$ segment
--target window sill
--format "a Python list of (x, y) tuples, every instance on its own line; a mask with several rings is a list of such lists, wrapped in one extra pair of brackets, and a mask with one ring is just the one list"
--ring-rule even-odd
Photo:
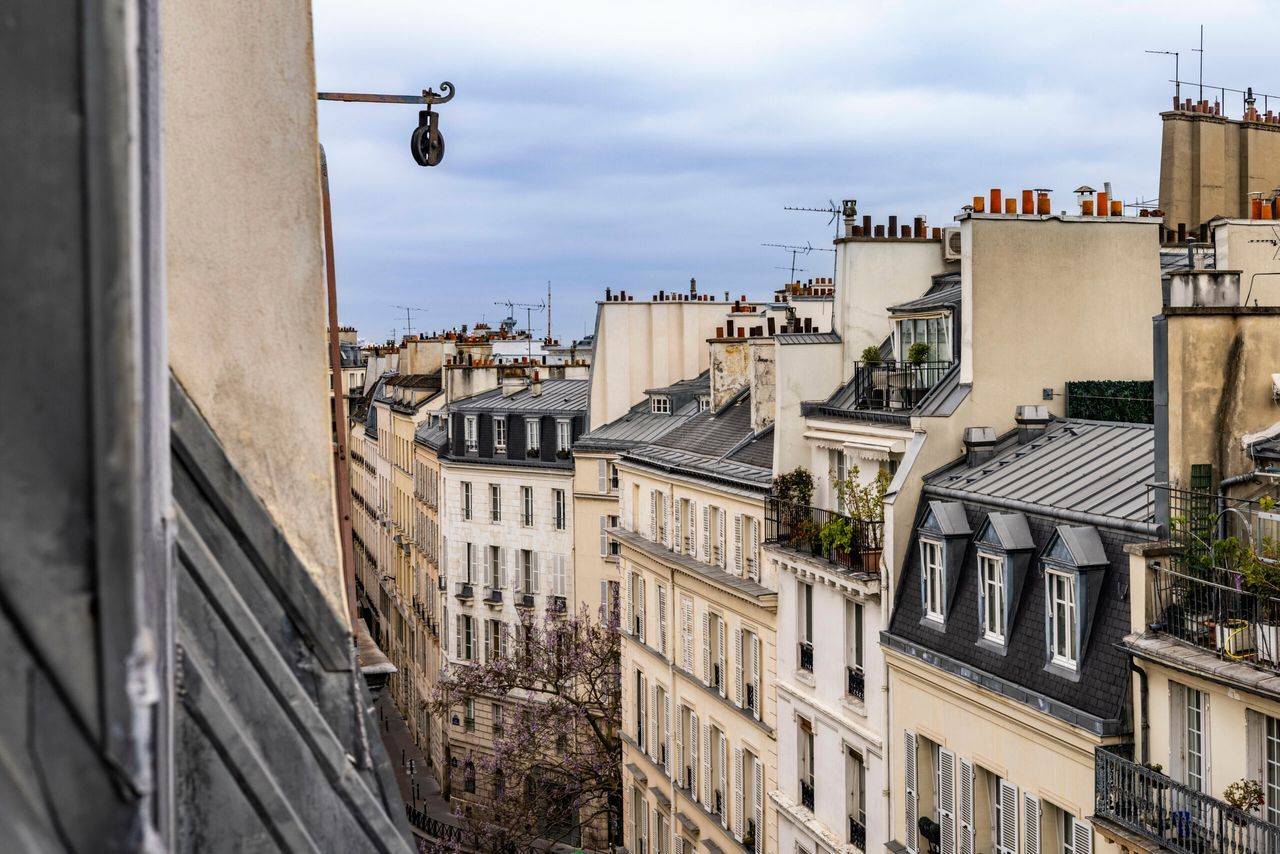
[(801, 669), (797, 668), (794, 673), (794, 679), (812, 689), (816, 689), (816, 681), (811, 671)]
[(867, 711), (865, 701), (861, 701), (850, 695), (847, 694), (841, 698), (840, 702), (843, 707), (863, 718), (867, 718)]
[(1007, 644), (987, 637), (981, 637), (976, 642), (976, 646), (989, 652), (1002, 656), (1006, 656), (1008, 651)]
[(1077, 667), (1073, 667), (1052, 661), (1045, 664), (1044, 671), (1073, 682), (1079, 682), (1082, 677)]

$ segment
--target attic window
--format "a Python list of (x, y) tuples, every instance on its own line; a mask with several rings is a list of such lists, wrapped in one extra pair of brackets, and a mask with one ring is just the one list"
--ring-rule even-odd
[(944, 622), (945, 598), (945, 577), (944, 548), (943, 543), (922, 539), (920, 543), (922, 586), (922, 600), (925, 617), (938, 622)]
[(1025, 516), (1020, 513), (990, 513), (976, 535), (978, 579), (978, 609), (981, 634), (979, 643), (993, 645), (996, 651), (1003, 653), (1012, 627), (1015, 605), (1019, 599), (1031, 555), (1035, 547)]
[(1042, 556), (1045, 582), (1045, 620), (1046, 654), (1048, 666), (1075, 679), (1088, 645), (1092, 619), (1100, 600), (1102, 584), (1108, 560), (1096, 529), (1092, 527), (1059, 525)]
[(709, 396), (700, 396), (698, 399), (698, 411), (704, 411), (710, 409), (710, 405), (711, 401)]
[(671, 401), (669, 397), (664, 395), (656, 395), (651, 398), (651, 412), (655, 414), (670, 414), (671, 410)]

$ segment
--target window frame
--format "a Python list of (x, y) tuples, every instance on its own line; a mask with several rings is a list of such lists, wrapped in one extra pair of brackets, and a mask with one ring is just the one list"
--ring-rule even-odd
[(501, 502), (501, 485), (497, 483), (489, 483), (490, 513), (490, 523), (497, 524), (502, 521)]
[(505, 452), (507, 449), (507, 441), (506, 418), (502, 416), (496, 416), (492, 418), (494, 437), (494, 447), (495, 453), (500, 451)]
[(462, 481), (460, 485), (462, 497), (462, 517), (464, 521), (469, 521), (473, 520), (474, 512), (474, 500), (473, 487), (471, 481)]
[(534, 509), (533, 486), (521, 485), (521, 525), (524, 527), (532, 527), (534, 518)]
[[(1049, 640), (1049, 660), (1051, 664), (1074, 672), (1078, 669), (1080, 650), (1079, 628), (1078, 573), (1050, 564), (1045, 564), (1047, 636)], [(1058, 614), (1060, 604), (1069, 610), (1069, 619), (1065, 638), (1070, 644), (1070, 656), (1063, 655), (1059, 650), (1059, 635), (1061, 631)], [(1069, 593), (1069, 598), (1060, 599), (1054, 586), (1058, 584)]]
[(554, 517), (555, 530), (563, 531), (567, 529), (567, 499), (565, 490), (556, 487), (553, 491)]
[[(980, 603), (980, 626), (983, 639), (1004, 646), (1007, 637), (1006, 580), (1006, 566), (1007, 556), (997, 554), (988, 550), (979, 550), (977, 556)], [(994, 603), (998, 629), (993, 629), (990, 620)], [(994, 580), (989, 574), (990, 568), (994, 568)]]
[(569, 454), (572, 444), (572, 423), (570, 419), (564, 418), (558, 418), (555, 423), (556, 425), (556, 454)]
[[(924, 619), (939, 623), (945, 623), (946, 615), (945, 601), (946, 597), (946, 545), (944, 541), (920, 537), (920, 568), (922, 576), (922, 608)], [(936, 554), (936, 561), (930, 561), (931, 554)]]
[(540, 442), (541, 438), (541, 419), (536, 417), (525, 417), (525, 423), (526, 445), (526, 453), (532, 451), (537, 453), (541, 452)]
[(465, 453), (470, 454), (478, 453), (478, 416), (474, 415), (464, 415), (464, 447)]
[(666, 395), (653, 395), (650, 400), (651, 404), (650, 414), (658, 414), (667, 415), (671, 414), (671, 398)]

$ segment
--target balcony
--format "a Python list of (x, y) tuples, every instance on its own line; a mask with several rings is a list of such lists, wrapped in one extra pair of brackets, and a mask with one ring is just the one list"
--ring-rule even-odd
[(799, 644), (799, 668), (809, 672), (813, 672), (813, 647), (812, 643), (801, 641)]
[(866, 832), (865, 825), (856, 817), (851, 814), (848, 818), (848, 844), (861, 851), (866, 851)]
[(468, 601), (474, 598), (474, 586), (468, 582), (457, 582), (455, 592), (456, 598), (463, 601)]
[(556, 616), (562, 616), (566, 614), (567, 610), (567, 597), (558, 595), (551, 595), (548, 600), (548, 612)]
[[(848, 516), (818, 508), (790, 503), (771, 498), (766, 501), (765, 520), (765, 542), (779, 545), (826, 561), (842, 571), (857, 574), (878, 574), (881, 553), (883, 548), (883, 521), (854, 519)], [(828, 531), (826, 539), (830, 546), (824, 544), (823, 530)]]
[(852, 697), (860, 701), (864, 701), (865, 687), (865, 676), (861, 668), (851, 667), (847, 667), (847, 694)]
[(1222, 659), (1245, 663), (1274, 672), (1280, 672), (1280, 599), (1247, 591), (1240, 573), (1213, 567), (1166, 567), (1152, 564), (1148, 570), (1153, 593), (1150, 629), (1214, 652)]
[(917, 407), (926, 394), (945, 377), (955, 364), (949, 361), (929, 361), (913, 364), (905, 362), (886, 361), (873, 363), (865, 362), (855, 362), (849, 397), (855, 410), (871, 410), (896, 412), (909, 411)]
[(815, 791), (813, 784), (802, 780), (800, 781), (801, 799), (801, 805), (812, 812), (814, 808)]
[(483, 600), (485, 605), (493, 607), (501, 607), (503, 600), (503, 594), (501, 590), (496, 588), (490, 588), (485, 591), (485, 596)]
[(1280, 827), (1177, 782), (1161, 773), (1130, 761), (1113, 749), (1100, 748), (1095, 751), (1096, 796), (1095, 816), (1139, 835), (1157, 846), (1182, 854), (1270, 854), (1280, 849)]
[(513, 598), (516, 608), (528, 610), (535, 608), (535, 596), (531, 593), (516, 593)]

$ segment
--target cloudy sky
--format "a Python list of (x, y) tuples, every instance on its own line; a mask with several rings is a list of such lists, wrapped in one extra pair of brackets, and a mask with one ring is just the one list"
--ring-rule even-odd
[[(645, 295), (698, 279), (700, 291), (765, 296), (788, 277), (789, 256), (761, 243), (831, 245), (826, 216), (782, 210), (856, 197), (860, 212), (876, 217), (926, 215), (931, 225), (945, 224), (968, 199), (991, 188), (1054, 187), (1054, 210), (1071, 206), (1076, 185), (1110, 182), (1125, 201), (1156, 197), (1161, 111), (1172, 99), (1173, 57), (1145, 55), (1147, 49), (1182, 51), (1182, 78), (1197, 79), (1199, 24), (1205, 24), (1204, 80), (1216, 85), (1280, 93), (1280, 72), (1260, 36), (1280, 19), (1277, 3), (1068, 3), (670, 2), (458, 2), (314, 0), (318, 85), (323, 90), (412, 93), (449, 79), (458, 88), (455, 100), (439, 109), (447, 147), (443, 164), (428, 170), (414, 165), (407, 148), (416, 108), (322, 103), (319, 126), (331, 166), (342, 321), (373, 340), (404, 332), (404, 305), (428, 309), (413, 314), (414, 329), (437, 329), (506, 315), (496, 301), (541, 302), (552, 282), (556, 338), (587, 333), (606, 285)], [(801, 261), (805, 278), (830, 274), (831, 253), (816, 252)], [(1229, 113), (1239, 116), (1241, 96), (1228, 93)], [(545, 334), (546, 314), (534, 314), (535, 331)]]

